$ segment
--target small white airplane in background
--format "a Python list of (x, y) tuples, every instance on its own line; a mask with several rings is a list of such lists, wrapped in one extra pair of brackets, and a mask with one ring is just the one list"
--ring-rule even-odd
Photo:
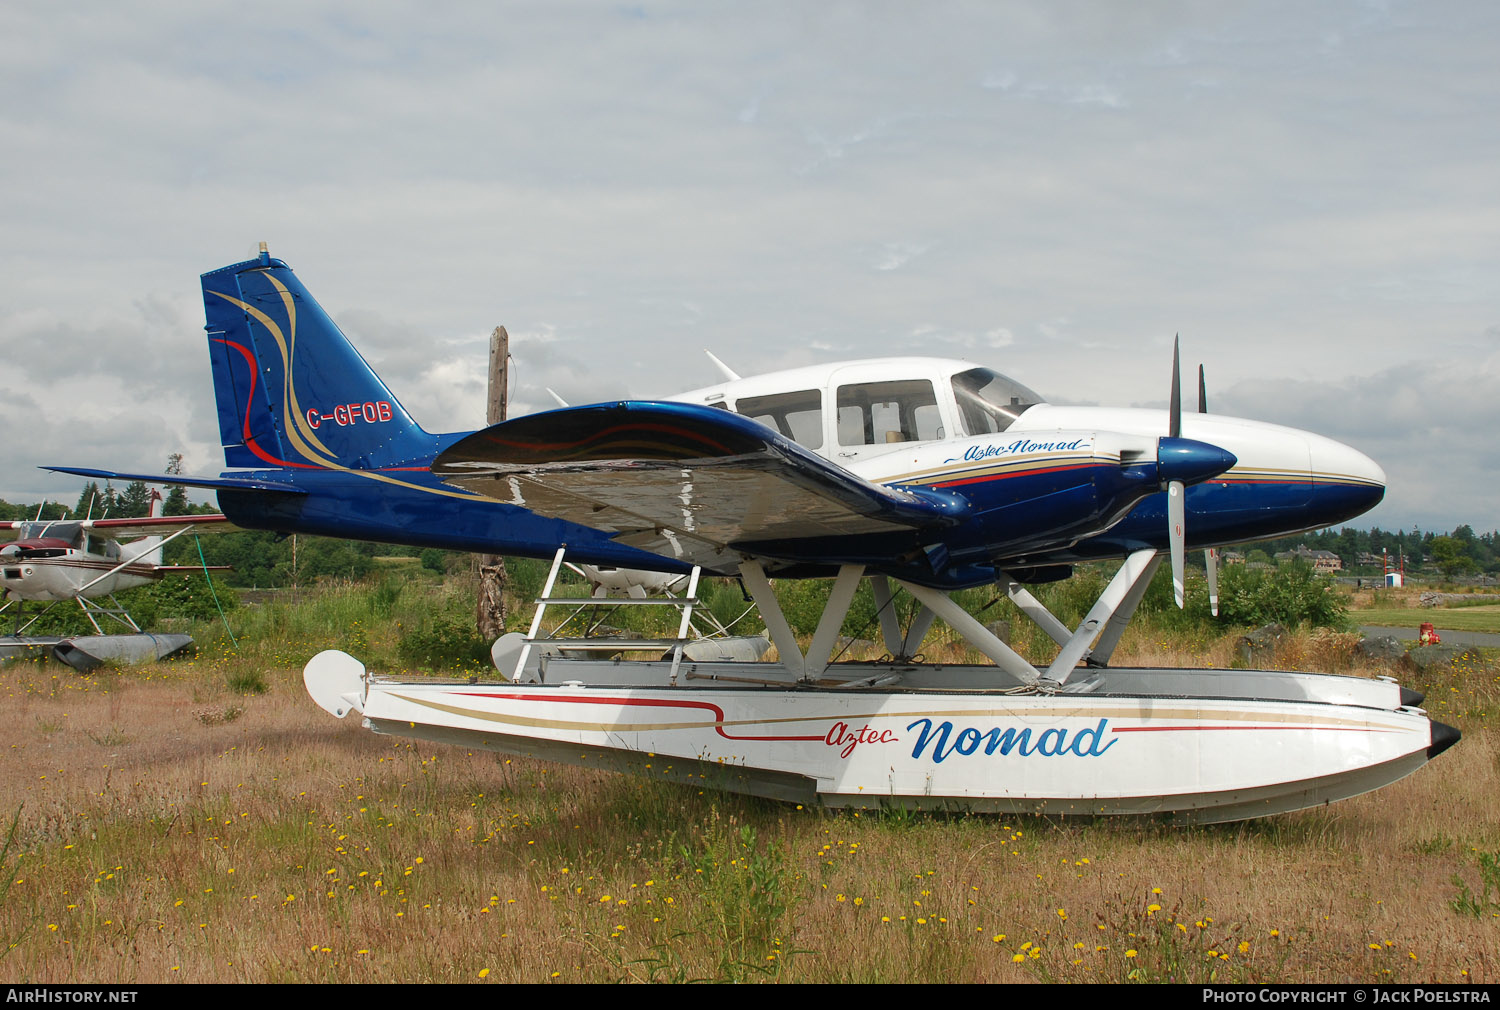
[[(20, 635), (59, 602), (76, 601), (97, 633), (104, 634), (98, 618), (111, 618), (136, 633), (141, 630), (112, 594), (156, 581), (170, 573), (201, 571), (201, 566), (162, 565), (164, 544), (187, 532), (219, 532), (234, 528), (222, 514), (161, 516), (162, 497), (154, 490), (149, 517), (69, 520), (27, 520), (0, 522), (0, 530), (15, 530), (17, 539), (0, 547), (0, 587), (5, 600), (0, 613), (17, 604), (19, 610), (15, 635)], [(49, 605), (23, 624), (27, 602), (41, 602)], [(104, 607), (92, 601), (107, 596), (113, 607)], [(134, 536), (141, 538), (124, 542), (117, 538)]]

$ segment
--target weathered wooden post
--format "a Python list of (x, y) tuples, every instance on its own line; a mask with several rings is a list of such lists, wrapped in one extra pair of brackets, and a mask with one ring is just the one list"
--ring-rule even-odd
[[(478, 555), (479, 579), (476, 621), (478, 633), (485, 639), (492, 641), (503, 635), (505, 618), (503, 594), (507, 582), (503, 556), (488, 554)], [(497, 326), (492, 333), (490, 345), (486, 424), (495, 424), (506, 419), (507, 398), (508, 334), (504, 326)]]

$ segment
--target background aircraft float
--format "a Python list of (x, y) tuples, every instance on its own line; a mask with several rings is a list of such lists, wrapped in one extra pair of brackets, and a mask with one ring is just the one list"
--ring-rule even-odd
[[(1180, 410), (1175, 380), (1170, 411), (1054, 406), (1007, 377), (967, 362), (925, 358), (838, 363), (725, 382), (666, 400), (571, 407), (515, 419), (476, 433), (430, 434), (417, 425), (287, 267), (263, 254), (202, 276), (226, 473), (216, 477), (167, 477), (66, 468), (68, 473), (210, 486), (235, 525), (538, 557), (583, 564), (690, 573), (689, 602), (700, 572), (738, 576), (757, 603), (780, 657), (773, 663), (609, 663), (550, 656), (533, 665), (524, 646), (504, 687), (398, 682), (370, 676), (352, 657), (325, 653), (307, 666), (311, 695), (339, 717), (358, 709), (370, 728), (570, 761), (661, 768), (732, 789), (833, 805), (902, 804), (1091, 812), (1173, 811), (1209, 821), (1277, 812), (1359, 793), (1407, 774), (1458, 738), (1414, 707), (1420, 699), (1390, 682), (1270, 671), (1141, 670), (1107, 665), (1158, 564), (1170, 554), (1180, 590), (1183, 551), (1272, 537), (1349, 520), (1381, 500), (1385, 475), (1369, 458), (1332, 440), (1277, 425)], [(947, 591), (996, 582), (1060, 645), (1056, 659), (1039, 669), (957, 607)], [(1067, 628), (1023, 587), (1066, 576), (1075, 562), (1112, 558), (1125, 562), (1078, 628)], [(828, 658), (861, 579), (870, 577), (891, 662), (842, 668)], [(768, 576), (836, 579), (810, 647), (800, 648), (770, 590)], [(941, 669), (912, 662), (937, 615), (995, 664)], [(904, 630), (889, 603), (903, 589), (923, 605)]]

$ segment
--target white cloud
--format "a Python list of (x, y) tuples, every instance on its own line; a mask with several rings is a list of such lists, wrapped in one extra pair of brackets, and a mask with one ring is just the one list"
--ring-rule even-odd
[(875, 257), (874, 268), (880, 271), (892, 271), (900, 268), (928, 251), (930, 245), (906, 242), (888, 242), (883, 244)]
[[(1456, 380), (1495, 345), (1500, 232), (1492, 194), (1500, 168), (1500, 136), (1492, 128), (1500, 26), (1481, 5), (1136, 4), (703, 6), (666, 0), (629, 9), (603, 4), (425, 8), (405, 2), (260, 4), (253, 19), (234, 9), (154, 1), (74, 12), (17, 3), (0, 10), (0, 136), (0, 352), (13, 393), (6, 424), (42, 435), (6, 441), (7, 497), (42, 491), (30, 467), (47, 459), (156, 469), (167, 451), (188, 445), (194, 469), (218, 465), (195, 275), (250, 254), (260, 238), (291, 263), (413, 411), (432, 427), (469, 425), (490, 327), (503, 322), (514, 336), (517, 408), (549, 406), (545, 384), (575, 401), (698, 387), (718, 374), (696, 349), (708, 346), (744, 374), (830, 358), (909, 353), (921, 322), (932, 345), (976, 358), (1056, 397), (1118, 404), (1162, 397), (1174, 331), (1224, 395), (1244, 382), (1346, 384), (1411, 372), (1414, 359)], [(1484, 521), (1440, 509), (1483, 508), (1489, 478), (1474, 464), (1393, 472), (1388, 523)], [(1484, 403), (1416, 379), (1415, 405), (1437, 395), (1443, 433), (1488, 416)], [(1244, 406), (1297, 412), (1267, 390)], [(73, 408), (58, 388), (90, 399)]]
[(1359, 523), (1447, 530), (1464, 521), (1480, 531), (1500, 529), (1500, 503), (1496, 500), (1492, 475), (1500, 471), (1500, 446), (1491, 435), (1500, 428), (1500, 352), (1464, 361), (1418, 358), (1375, 372), (1351, 376), (1317, 376), (1296, 382), (1240, 381), (1220, 394), (1210, 391), (1212, 408), (1240, 416), (1252, 416), (1330, 435), (1365, 452), (1386, 470), (1389, 488), (1385, 502)]

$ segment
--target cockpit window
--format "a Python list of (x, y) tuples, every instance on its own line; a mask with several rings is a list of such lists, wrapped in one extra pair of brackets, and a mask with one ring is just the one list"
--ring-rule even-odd
[(971, 436), (1005, 431), (1029, 407), (1044, 402), (1038, 394), (1009, 378), (986, 368), (980, 367), (956, 374), (951, 381), (966, 433)]
[(839, 444), (845, 446), (873, 445), (932, 440), (945, 437), (932, 383), (926, 379), (844, 385), (837, 388)]
[(737, 399), (735, 407), (736, 412), (772, 428), (806, 448), (816, 450), (823, 445), (822, 404), (822, 390), (811, 389), (801, 391)]

